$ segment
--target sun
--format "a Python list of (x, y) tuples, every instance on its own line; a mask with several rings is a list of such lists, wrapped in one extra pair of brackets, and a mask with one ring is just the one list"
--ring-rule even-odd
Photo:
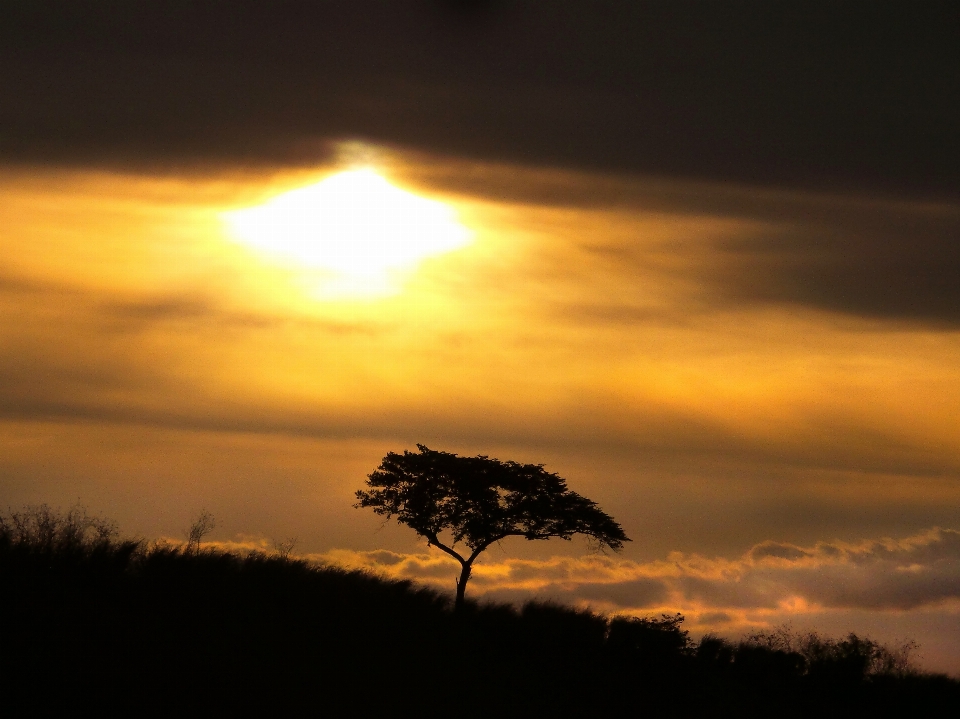
[(231, 239), (255, 250), (268, 260), (309, 271), (318, 278), (314, 293), (322, 297), (390, 294), (399, 290), (400, 280), (427, 257), (455, 250), (470, 243), (473, 234), (458, 222), (455, 210), (440, 202), (421, 197), (396, 187), (373, 170), (364, 168), (345, 171), (332, 175), (317, 183), (281, 194), (260, 205), (223, 213)]

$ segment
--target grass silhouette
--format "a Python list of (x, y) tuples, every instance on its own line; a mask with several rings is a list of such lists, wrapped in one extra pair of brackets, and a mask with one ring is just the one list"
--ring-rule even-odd
[(192, 546), (156, 545), (120, 538), (114, 525), (76, 508), (64, 514), (40, 507), (0, 517), (0, 615), (3, 619), (2, 700), (8, 716), (123, 713), (134, 716), (340, 715), (366, 716), (452, 714), (460, 717), (717, 716), (922, 716), (960, 707), (960, 682), (911, 668), (906, 653), (853, 635), (838, 640), (779, 631), (732, 642), (710, 636), (691, 642), (678, 615), (641, 619), (613, 618), (553, 604), (530, 603), (522, 607), (468, 602), (455, 614), (451, 597), (407, 582), (386, 580), (363, 572), (318, 566), (278, 553), (235, 554)]

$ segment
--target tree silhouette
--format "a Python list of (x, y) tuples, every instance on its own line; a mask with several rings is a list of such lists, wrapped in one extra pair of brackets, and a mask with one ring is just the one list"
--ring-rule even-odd
[(216, 528), (216, 524), (215, 517), (205, 509), (202, 509), (200, 514), (191, 526), (186, 533), (188, 538), (187, 551), (193, 550), (196, 554), (200, 554), (200, 546), (202, 538)]
[[(368, 490), (358, 490), (356, 507), (371, 507), (377, 513), (407, 525), (434, 546), (456, 559), (461, 564), (461, 574), (457, 582), (456, 609), (463, 605), (465, 588), (475, 559), (491, 544), (509, 536), (522, 536), (531, 541), (556, 537), (568, 540), (575, 534), (583, 534), (616, 551), (629, 539), (615, 520), (599, 509), (595, 503), (567, 489), (565, 480), (537, 465), (504, 462), (484, 456), (468, 457), (430, 449), (418, 444), (418, 452), (388, 453), (367, 481)], [(471, 551), (466, 557), (454, 548), (460, 541)], [(438, 537), (445, 530), (453, 536), (449, 545)]]

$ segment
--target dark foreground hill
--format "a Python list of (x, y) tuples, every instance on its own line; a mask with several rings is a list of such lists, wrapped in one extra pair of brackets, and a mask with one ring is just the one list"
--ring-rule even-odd
[(852, 636), (834, 642), (813, 637), (792, 644), (781, 636), (758, 637), (736, 644), (710, 638), (691, 643), (678, 617), (638, 620), (615, 619), (551, 605), (529, 604), (519, 610), (504, 605), (469, 605), (460, 613), (451, 612), (449, 597), (410, 584), (264, 554), (243, 556), (118, 540), (111, 526), (82, 516), (37, 512), (6, 516), (0, 530), (1, 709), (5, 716), (51, 715), (206, 716), (235, 715), (295, 716), (612, 717), (702, 716), (707, 717), (883, 717), (952, 716), (960, 707), (960, 682), (915, 672), (880, 644)]

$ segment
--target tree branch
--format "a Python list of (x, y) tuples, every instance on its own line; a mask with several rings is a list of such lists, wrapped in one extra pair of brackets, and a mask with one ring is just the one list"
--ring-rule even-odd
[(466, 561), (467, 564), (472, 564), (476, 557), (492, 544), (499, 541), (507, 536), (522, 533), (506, 532), (489, 538), (486, 540), (473, 550), (470, 556)]
[(455, 558), (464, 566), (467, 562), (459, 553), (439, 541), (436, 534), (426, 535), (428, 541), (428, 545), (434, 546)]

